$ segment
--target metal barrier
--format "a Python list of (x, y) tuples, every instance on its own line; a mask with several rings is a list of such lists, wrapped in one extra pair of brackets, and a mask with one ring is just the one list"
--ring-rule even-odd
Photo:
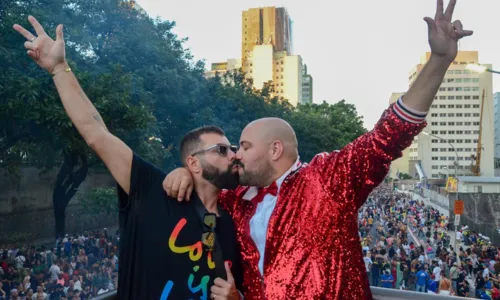
[(117, 298), (117, 291), (115, 290), (108, 292), (98, 295), (97, 296), (92, 298), (94, 300), (116, 300)]
[[(421, 293), (410, 291), (406, 291), (394, 289), (389, 289), (377, 287), (371, 287), (372, 294), (374, 300), (412, 300), (416, 299), (437, 300), (451, 300), (455, 299), (458, 300), (469, 299), (473, 298), (466, 298), (450, 296), (438, 295), (426, 293)], [(116, 300), (116, 290), (114, 291), (108, 292), (91, 299), (100, 300)]]
[(438, 300), (446, 300), (457, 299), (455, 300), (464, 299), (474, 299), (472, 298), (466, 298), (460, 297), (439, 295), (426, 293), (422, 293), (411, 291), (406, 291), (394, 289), (389, 289), (377, 287), (371, 287), (372, 294), (374, 300), (411, 300), (415, 299)]

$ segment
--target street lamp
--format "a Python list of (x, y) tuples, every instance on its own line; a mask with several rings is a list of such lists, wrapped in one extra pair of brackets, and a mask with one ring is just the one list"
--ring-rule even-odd
[(500, 74), (500, 71), (496, 71), (488, 68), (487, 67), (475, 64), (468, 64), (466, 67), (466, 69), (479, 73), (489, 72), (492, 73)]

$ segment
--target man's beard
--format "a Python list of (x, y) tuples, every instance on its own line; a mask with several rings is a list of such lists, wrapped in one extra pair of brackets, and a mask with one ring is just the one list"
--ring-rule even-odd
[(236, 161), (230, 165), (226, 171), (221, 171), (217, 168), (210, 164), (202, 161), (202, 177), (218, 188), (221, 189), (225, 189), (232, 190), (236, 188), (239, 184), (239, 177), (238, 172), (234, 172), (233, 167), (240, 164)]
[(243, 170), (242, 174), (239, 177), (239, 181), (241, 185), (245, 186), (249, 186), (264, 187), (268, 185), (270, 179), (274, 174), (275, 171), (271, 165), (268, 161), (263, 159), (259, 164), (261, 165), (256, 169), (252, 171), (248, 171), (243, 164), (239, 163), (240, 166)]

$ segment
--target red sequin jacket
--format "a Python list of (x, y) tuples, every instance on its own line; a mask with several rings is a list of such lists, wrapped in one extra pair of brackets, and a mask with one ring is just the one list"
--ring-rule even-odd
[(371, 299), (372, 297), (362, 256), (357, 224), (357, 211), (363, 204), (372, 190), (383, 181), (388, 172), (391, 162), (402, 155), (402, 151), (410, 145), (413, 139), (425, 126), (425, 114), (412, 111), (401, 104), (401, 99), (386, 110), (373, 130), (363, 135), (339, 151), (316, 155), (310, 163), (304, 165), (286, 178), (280, 189), (276, 205), (268, 224), (264, 262), (264, 277), (258, 270), (259, 253), (250, 235), (249, 223), (253, 211), (251, 202), (241, 199), (249, 187), (239, 187), (234, 191), (223, 191), (220, 196), (221, 204), (231, 213), (237, 228), (237, 237), (241, 250), (244, 272), (243, 294), (246, 300), (261, 299)]

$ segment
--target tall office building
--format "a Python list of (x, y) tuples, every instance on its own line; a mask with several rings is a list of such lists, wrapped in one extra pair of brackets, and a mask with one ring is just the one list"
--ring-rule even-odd
[[(409, 149), (409, 171), (415, 170), (421, 176), (430, 179), (444, 178), (448, 176), (454, 176), (456, 171), (458, 176), (471, 175), (472, 155), (476, 155), (479, 141), (480, 125), (482, 124), (481, 144), (482, 151), (481, 155), (480, 176), (494, 176), (494, 128), (492, 92), (492, 73), (476, 73), (467, 69), (467, 64), (479, 64), (478, 51), (460, 51), (456, 59), (448, 70), (427, 117), (428, 126), (424, 129), (424, 133), (418, 135)], [(430, 53), (426, 53), (419, 64), (410, 71), (409, 80), (411, 86), (430, 57)], [(484, 108), (481, 108), (483, 89), (485, 93)], [(481, 110), (483, 115), (481, 124), (480, 124)], [(483, 66), (491, 68), (491, 65), (483, 64)]]
[(313, 80), (312, 76), (308, 73), (307, 69), (307, 65), (304, 65), (302, 69), (302, 103), (306, 104), (307, 103), (312, 103), (313, 101)]
[(294, 107), (303, 102), (303, 69), (302, 58), (298, 55), (293, 55), (292, 50), (292, 22), (285, 8), (266, 7), (264, 8), (252, 8), (242, 13), (242, 55), (241, 62), (243, 71), (252, 79), (255, 88), (260, 89), (267, 83), (270, 82), (274, 85), (274, 96), (286, 98)]
[(244, 71), (247, 71), (249, 66), (248, 60), (252, 54), (255, 46), (260, 45), (273, 45), (276, 52), (286, 51), (288, 54), (292, 54), (292, 37), (291, 26), (292, 22), (285, 8), (267, 7), (263, 8), (253, 8), (242, 12), (242, 66)]
[(494, 144), (495, 150), (495, 158), (500, 158), (500, 92), (498, 92), (494, 94), (494, 126), (495, 146)]
[(275, 90), (274, 95), (280, 97), (287, 99), (293, 106), (297, 106), (297, 104), (302, 103), (302, 60), (300, 56), (296, 55), (288, 55), (286, 51), (277, 52), (273, 50), (273, 45), (256, 45), (253, 49), (248, 59), (249, 65), (246, 75), (253, 79), (253, 84), (256, 89), (262, 89), (265, 83), (272, 82)]

